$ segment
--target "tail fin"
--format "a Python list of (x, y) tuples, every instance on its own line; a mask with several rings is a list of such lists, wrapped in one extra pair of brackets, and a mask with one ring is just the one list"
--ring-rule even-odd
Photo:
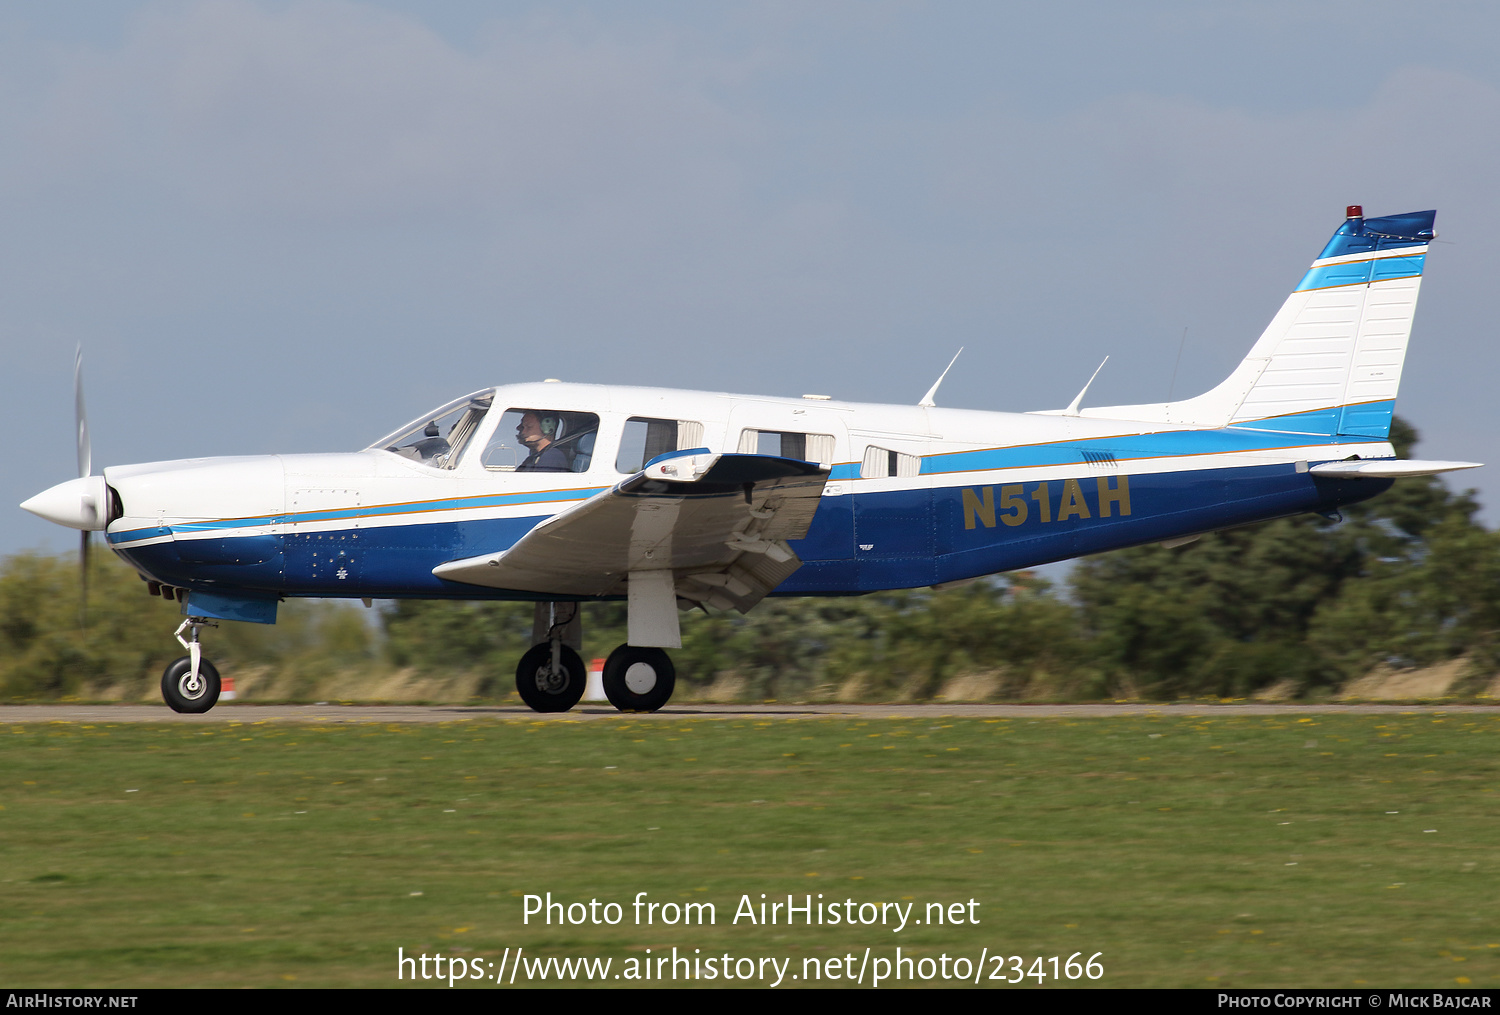
[(1246, 357), (1227, 380), (1205, 394), (1179, 402), (1086, 409), (1081, 416), (1148, 421), (1195, 427), (1233, 426), (1309, 435), (1387, 438), (1435, 215), (1433, 210), (1366, 219), (1359, 206), (1350, 206), (1345, 220)]

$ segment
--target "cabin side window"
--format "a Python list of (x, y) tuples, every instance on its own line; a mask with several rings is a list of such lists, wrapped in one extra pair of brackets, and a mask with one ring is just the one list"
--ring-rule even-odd
[(596, 414), (548, 409), (510, 408), (503, 414), (484, 452), (483, 463), (490, 471), (525, 472), (580, 473), (588, 471), (591, 466), (600, 419)]
[(680, 450), (702, 447), (703, 424), (695, 421), (659, 419), (642, 417), (630, 417), (626, 422), (615, 465), (618, 472), (628, 474), (638, 472), (649, 462), (660, 455)]
[(738, 449), (739, 453), (765, 455), (814, 462), (827, 466), (831, 466), (834, 455), (834, 439), (833, 435), (823, 434), (746, 429), (742, 431)]
[(861, 478), (887, 478), (891, 477), (908, 478), (920, 475), (921, 459), (917, 456), (868, 445), (861, 466)]

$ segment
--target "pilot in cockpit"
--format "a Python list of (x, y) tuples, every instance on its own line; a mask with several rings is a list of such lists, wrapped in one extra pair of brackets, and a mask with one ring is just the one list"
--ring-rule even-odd
[(518, 441), (527, 446), (531, 453), (514, 471), (521, 472), (571, 472), (571, 463), (567, 454), (555, 445), (560, 419), (554, 415), (540, 414), (533, 411), (525, 411), (516, 431)]

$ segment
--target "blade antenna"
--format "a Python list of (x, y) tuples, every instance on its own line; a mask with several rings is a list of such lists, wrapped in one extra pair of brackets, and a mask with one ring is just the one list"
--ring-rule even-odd
[(1081, 402), (1091, 384), (1101, 371), (1108, 360), (1109, 356), (1106, 356), (1099, 366), (1091, 376), (1089, 380), (1075, 397), (1063, 414), (1073, 416), (1079, 415)]
[(1171, 402), (1173, 393), (1175, 392), (1175, 383), (1182, 354), (1185, 347), (1185, 342), (1188, 330), (1186, 325), (1183, 330), (1178, 353), (1174, 365), (1171, 382), (1169, 386), (1169, 392), (1167, 401)]
[(923, 398), (918, 404), (919, 407), (935, 407), (934, 397), (939, 387), (959, 356), (965, 349), (961, 347), (945, 369)]

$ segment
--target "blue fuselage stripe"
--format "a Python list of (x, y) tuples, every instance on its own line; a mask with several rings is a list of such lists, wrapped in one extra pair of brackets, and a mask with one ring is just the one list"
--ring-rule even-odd
[[(777, 595), (842, 594), (935, 584), (1307, 510), (1323, 510), (1369, 497), (1391, 485), (1383, 480), (1328, 480), (1284, 464), (1131, 475), (1102, 475), (1001, 485), (978, 485), (898, 490), (822, 498), (807, 538), (791, 543), (804, 565), (776, 590)], [(116, 549), (125, 559), (156, 580), (220, 594), (396, 598), (537, 599), (541, 596), (446, 582), (430, 573), (439, 563), (507, 549), (550, 514), (522, 517), (456, 520), (220, 539), (169, 540)]]
[[(1076, 465), (1087, 460), (1083, 452), (1105, 453), (1117, 461), (1273, 450), (1304, 443), (1289, 438), (1295, 436), (1310, 436), (1326, 441), (1334, 437), (1340, 409), (1334, 408), (1246, 422), (1219, 430), (1177, 431), (1076, 440), (1047, 444), (987, 449), (928, 456), (921, 461), (922, 475), (1049, 466)], [(1336, 446), (1328, 448), (1330, 460), (1339, 456)], [(1370, 403), (1375, 409), (1390, 407), (1389, 402)], [(1367, 442), (1369, 437), (1360, 437), (1359, 442)]]
[(111, 544), (126, 543), (173, 533), (189, 533), (356, 519), (372, 518), (443, 511), (491, 508), (518, 504), (553, 503), (583, 500), (604, 491), (605, 486), (584, 489), (484, 496), (365, 507), (291, 513), (281, 515), (175, 523), (165, 530), (155, 527), (108, 533), (107, 538)]
[[(1312, 437), (1329, 444), (1326, 455), (1329, 460), (1339, 457), (1337, 433), (1346, 406), (1245, 422), (1218, 430), (1180, 431), (1127, 435), (939, 454), (921, 458), (920, 473), (926, 475), (1077, 465), (1100, 455), (1117, 463), (1146, 459), (1277, 450), (1305, 442), (1296, 438)], [(219, 532), (232, 537), (233, 530), (381, 518), (529, 504), (559, 504), (581, 501), (604, 491), (607, 486), (576, 489), (503, 494), (291, 513), (279, 515), (206, 520), (106, 533), (107, 541), (113, 546), (173, 536)], [(1389, 419), (1395, 405), (1390, 400), (1358, 405), (1360, 420)], [(829, 481), (859, 479), (859, 463), (839, 463), (833, 467)], [(1379, 422), (1353, 428), (1347, 436), (1360, 443), (1368, 442)]]

